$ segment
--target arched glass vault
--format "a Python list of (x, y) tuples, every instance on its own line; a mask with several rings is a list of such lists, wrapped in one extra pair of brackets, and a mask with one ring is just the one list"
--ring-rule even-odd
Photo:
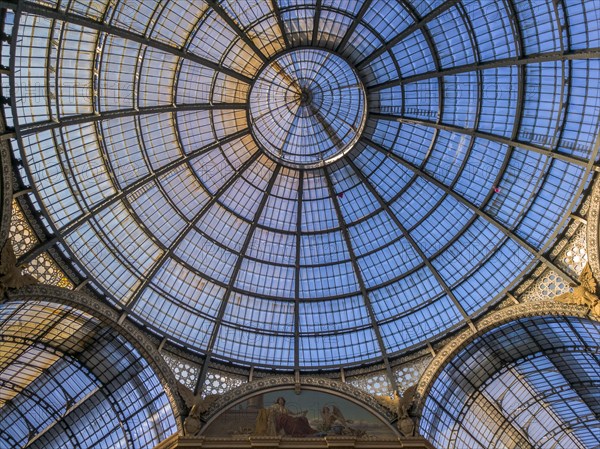
[(126, 448), (144, 448), (153, 447), (177, 431), (174, 414), (158, 377), (131, 343), (95, 318), (71, 307), (40, 301), (14, 301), (0, 305), (0, 447), (5, 449), (21, 447), (33, 448), (66, 447), (78, 448), (97, 447)]
[(600, 411), (600, 360), (598, 354), (599, 322), (583, 318), (565, 317), (534, 317), (517, 320), (494, 329), (474, 340), (449, 361), (437, 378), (428, 395), (421, 419), (421, 432), (437, 447), (501, 448), (524, 447), (549, 448), (596, 448), (600, 443), (598, 432)]
[[(40, 244), (21, 258), (24, 263), (50, 247), (59, 254), (77, 286), (85, 281), (84, 291), (101, 297), (131, 319), (172, 342), (223, 362), (267, 368), (314, 370), (388, 361), (464, 327), (497, 303), (539, 264), (551, 268), (567, 279), (574, 279), (547, 254), (582, 200), (597, 161), (600, 96), (600, 40), (597, 2), (367, 0), (363, 1), (94, 1), (19, 1), (4, 13), (3, 76), (6, 121), (15, 133), (11, 141), (24, 196), (43, 237)], [(290, 112), (260, 123), (275, 102), (252, 98), (263, 81), (280, 87), (264, 90)], [(330, 60), (302, 56), (301, 49), (328, 53)], [(354, 84), (365, 97), (349, 95)]]

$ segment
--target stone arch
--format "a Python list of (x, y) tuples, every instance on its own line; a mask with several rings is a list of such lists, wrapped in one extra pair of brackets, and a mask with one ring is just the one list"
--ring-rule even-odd
[(503, 324), (526, 317), (543, 316), (567, 316), (598, 319), (600, 318), (592, 315), (587, 307), (550, 301), (544, 301), (524, 303), (512, 306), (492, 313), (477, 323), (477, 332), (467, 329), (455, 337), (437, 354), (428, 366), (418, 383), (415, 407), (418, 416), (421, 412), (426, 398), (433, 384), (442, 370), (454, 357), (461, 350), (477, 338)]
[(589, 201), (591, 201), (587, 215), (586, 241), (588, 260), (593, 273), (596, 279), (600, 279), (600, 179), (595, 182)]

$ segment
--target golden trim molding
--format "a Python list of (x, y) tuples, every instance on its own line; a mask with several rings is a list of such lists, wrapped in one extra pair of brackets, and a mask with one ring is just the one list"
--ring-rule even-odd
[(0, 141), (0, 178), (1, 176), (0, 183), (1, 193), (0, 200), (1, 204), (0, 209), (0, 245), (1, 247), (8, 237), (10, 228), (12, 213), (13, 185), (13, 172), (11, 164), (10, 152), (8, 143), (4, 141)]
[[(370, 411), (396, 431), (392, 424), (396, 419), (396, 414), (384, 406), (371, 395), (347, 383), (328, 378), (305, 376), (300, 376), (299, 385), (301, 389), (320, 391), (326, 392), (349, 400)], [(297, 378), (293, 375), (287, 376), (276, 376), (257, 380), (252, 382), (246, 383), (235, 389), (231, 390), (223, 395), (214, 403), (203, 417), (207, 424), (211, 422), (223, 412), (236, 404), (261, 393), (286, 389), (295, 389), (298, 385)]]
[(421, 437), (417, 437), (390, 439), (384, 439), (373, 441), (357, 439), (353, 437), (344, 437), (332, 436), (321, 438), (260, 437), (230, 438), (184, 437), (175, 435), (156, 446), (155, 449), (247, 449), (255, 448), (270, 449), (300, 449), (309, 448), (364, 449), (436, 449), (427, 440)]

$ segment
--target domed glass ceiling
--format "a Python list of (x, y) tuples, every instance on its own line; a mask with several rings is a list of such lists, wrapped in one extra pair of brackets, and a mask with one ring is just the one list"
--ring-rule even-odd
[(303, 48), (285, 53), (266, 66), (254, 82), (249, 99), (250, 124), (257, 142), (272, 156), (281, 163), (296, 168), (308, 168), (320, 166), (338, 159), (352, 149), (364, 127), (366, 116), (364, 87), (350, 65), (337, 55), (318, 49)]
[(108, 300), (161, 335), (217, 359), (258, 366), (311, 369), (386, 360), (466, 324), (498, 301), (539, 263), (557, 269), (546, 254), (581, 199), (597, 160), (600, 98), (599, 2), (431, 0), (297, 1), (84, 0), (19, 2), (14, 19), (19, 39), (13, 42), (12, 111), (24, 177), (34, 186), (32, 198), (59, 248)]

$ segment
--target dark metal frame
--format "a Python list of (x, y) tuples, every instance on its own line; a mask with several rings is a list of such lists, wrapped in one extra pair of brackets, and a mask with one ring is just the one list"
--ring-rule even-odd
[[(357, 64), (359, 68), (364, 67), (412, 32), (421, 30), (430, 49), (437, 70), (367, 87), (368, 92), (373, 93), (392, 86), (401, 86), (418, 80), (437, 79), (440, 100), (438, 118), (436, 122), (372, 112), (370, 118), (391, 120), (434, 128), (434, 135), (429, 152), (423, 164), (418, 167), (364, 137), (360, 140), (393, 159), (414, 173), (413, 180), (420, 177), (430, 182), (473, 212), (531, 253), (533, 257), (554, 270), (566, 279), (577, 281), (545, 255), (545, 248), (535, 248), (484, 211), (492, 196), (489, 194), (479, 208), (454, 191), (453, 187), (464, 169), (464, 163), (459, 170), (453, 183), (449, 187), (425, 172), (423, 168), (429, 157), (440, 129), (472, 137), (469, 152), (476, 137), (500, 143), (509, 147), (503, 166), (498, 175), (498, 181), (503, 176), (513, 148), (520, 148), (583, 167), (588, 173), (599, 168), (593, 162), (598, 152), (597, 147), (589, 160), (563, 154), (517, 140), (525, 94), (525, 65), (547, 61), (567, 61), (600, 57), (600, 48), (581, 50), (564, 49), (559, 52), (524, 55), (523, 42), (516, 12), (511, 0), (504, 0), (509, 10), (517, 57), (482, 62), (476, 57), (475, 63), (449, 68), (441, 68), (440, 59), (427, 26), (429, 22), (453, 7), (457, 7), (464, 16), (459, 0), (448, 0), (424, 17), (419, 17), (406, 1), (402, 3), (410, 11), (415, 23), (384, 44), (382, 48), (371, 54)], [(444, 124), (442, 120), (444, 91), (442, 77), (462, 73), (475, 72), (479, 78), (478, 121), (481, 104), (481, 75), (484, 69), (518, 66), (519, 88), (515, 119), (511, 138), (477, 131), (477, 124), (473, 129)], [(179, 57), (180, 61), (189, 60), (228, 75), (252, 86), (253, 79), (221, 65), (192, 54), (183, 48), (179, 48), (106, 23), (107, 18), (101, 22), (29, 2), (1, 2), (0, 6), (16, 9), (16, 16), (23, 12), (81, 25), (100, 32), (128, 39), (148, 48), (154, 48)], [(21, 258), (20, 262), (26, 262), (59, 243), (64, 243), (63, 236), (111, 205), (176, 167), (187, 163), (200, 155), (247, 135), (250, 130), (243, 130), (206, 147), (196, 150), (137, 181), (101, 203), (82, 217), (55, 231), (56, 236), (42, 243)], [(19, 140), (26, 135), (46, 130), (57, 130), (68, 125), (92, 122), (98, 123), (106, 119), (169, 112), (203, 110), (230, 109), (248, 110), (247, 104), (175, 104), (170, 106), (148, 107), (61, 118), (56, 121), (18, 127), (16, 131)], [(125, 308), (125, 313), (130, 313), (144, 289), (174, 250), (208, 210), (261, 154), (256, 152), (215, 195), (188, 225), (185, 230), (154, 265)], [(295, 340), (294, 367), (299, 370), (299, 288), (301, 217), (305, 172), (300, 169), (299, 214), (295, 232), (297, 245), (295, 260), (296, 279), (294, 304)], [(207, 355), (209, 360), (230, 295), (235, 291), (233, 284), (247, 251), (249, 240), (258, 225), (259, 213), (252, 222), (244, 247), (238, 254), (238, 261), (215, 323)], [(471, 319), (431, 263), (432, 257), (427, 257), (394, 214), (389, 213), (397, 227), (415, 249), (431, 272), (454, 303), (466, 322), (472, 326)], [(249, 37), (215, 0), (209, 0), (209, 5), (264, 62), (269, 60), (256, 46)], [(364, 283), (359, 279), (361, 290), (391, 381), (395, 382), (379, 328)], [(360, 273), (329, 173), (325, 170), (328, 185), (342, 231), (351, 255), (351, 261), (356, 273)], [(351, 37), (370, 6), (371, 0), (366, 0), (336, 49), (338, 54), (347, 47)], [(368, 189), (377, 199), (381, 210), (389, 211), (391, 202), (386, 202), (349, 156), (349, 163)], [(278, 1), (272, 0), (273, 10), (289, 51), (293, 49), (287, 34)], [(273, 176), (259, 208), (262, 212), (279, 168)], [(318, 24), (323, 7), (322, 2), (318, 0), (313, 23)], [(569, 104), (569, 88), (562, 81), (566, 104)], [(318, 27), (314, 26), (312, 38), (313, 46), (318, 40)], [(559, 229), (569, 220), (568, 216), (561, 221)], [(206, 375), (207, 362), (198, 389)], [(474, 33), (469, 29), (470, 39), (475, 42)], [(399, 73), (398, 62), (392, 57)], [(10, 66), (14, 68), (14, 55)], [(11, 95), (15, 94), (13, 85)], [(15, 38), (12, 43), (14, 52)]]

